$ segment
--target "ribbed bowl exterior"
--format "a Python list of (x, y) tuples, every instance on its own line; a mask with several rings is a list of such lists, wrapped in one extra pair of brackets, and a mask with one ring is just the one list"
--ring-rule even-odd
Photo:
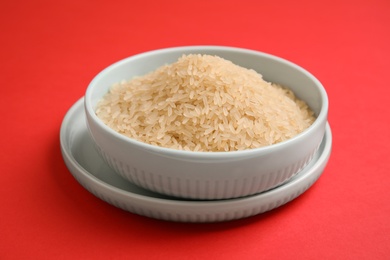
[(197, 199), (208, 200), (236, 198), (256, 194), (273, 188), (282, 184), (287, 181), (296, 174), (308, 164), (317, 150), (317, 147), (301, 160), (295, 162), (283, 168), (265, 173), (249, 177), (239, 176), (232, 178), (227, 173), (226, 178), (221, 178), (216, 180), (211, 178), (200, 178), (196, 175), (184, 175), (182, 179), (181, 176), (167, 176), (160, 172), (152, 172), (130, 165), (111, 156), (102, 149), (97, 146), (97, 150), (108, 165), (117, 173), (127, 180), (143, 188), (159, 193), (171, 196), (192, 199)]

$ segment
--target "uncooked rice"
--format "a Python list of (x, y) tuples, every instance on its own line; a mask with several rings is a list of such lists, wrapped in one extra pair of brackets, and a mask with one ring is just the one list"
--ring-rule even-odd
[(142, 142), (158, 146), (182, 150), (215, 152), (251, 149), (279, 143), (295, 136), (310, 126), (315, 119), (313, 113), (304, 102), (296, 98), (292, 91), (279, 85), (264, 81), (262, 76), (253, 70), (244, 68), (217, 56), (194, 54), (182, 56), (174, 63), (163, 66), (148, 74), (114, 84), (98, 104), (96, 114), (104, 123), (119, 133)]

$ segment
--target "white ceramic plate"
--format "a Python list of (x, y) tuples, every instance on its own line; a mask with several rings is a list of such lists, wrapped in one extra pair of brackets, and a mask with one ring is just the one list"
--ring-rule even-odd
[(170, 197), (152, 192), (136, 186), (123, 179), (108, 167), (96, 151), (87, 129), (82, 98), (72, 106), (65, 116), (61, 128), (60, 136), (61, 148), (64, 160), (68, 168), (77, 181), (86, 189), (99, 198), (117, 207), (133, 213), (153, 218), (171, 221), (190, 222), (212, 222), (225, 221), (243, 218), (266, 212), (287, 203), (305, 192), (321, 175), (329, 159), (332, 143), (331, 129), (327, 124), (326, 133), (318, 151), (310, 163), (300, 172), (290, 180), (284, 184), (271, 190), (255, 195), (236, 199), (204, 201), (186, 200)]

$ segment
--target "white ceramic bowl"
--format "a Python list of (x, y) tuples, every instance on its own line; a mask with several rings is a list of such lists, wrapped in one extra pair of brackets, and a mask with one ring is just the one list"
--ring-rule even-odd
[[(328, 105), (327, 94), (320, 82), (311, 74), (297, 65), (283, 59), (267, 54), (255, 51), (230, 47), (210, 46), (189, 46), (157, 50), (133, 56), (120, 61), (103, 70), (93, 79), (87, 89), (85, 97), (85, 108), (90, 135), (94, 141), (99, 152), (109, 165), (119, 174), (131, 182), (144, 188), (160, 193), (178, 197), (194, 199), (225, 199), (246, 196), (268, 190), (285, 182), (297, 173), (309, 162), (321, 143), (324, 135), (327, 121)], [(174, 62), (183, 54), (193, 53), (210, 54), (222, 57), (244, 67), (253, 69), (262, 74), (265, 80), (281, 84), (290, 88), (298, 97), (306, 102), (315, 113), (317, 118), (313, 124), (303, 132), (292, 139), (270, 146), (249, 150), (229, 152), (196, 152), (182, 151), (154, 146), (131, 139), (116, 132), (107, 126), (96, 116), (95, 111), (97, 103), (109, 89), (111, 85), (122, 80), (145, 74), (165, 64)]]

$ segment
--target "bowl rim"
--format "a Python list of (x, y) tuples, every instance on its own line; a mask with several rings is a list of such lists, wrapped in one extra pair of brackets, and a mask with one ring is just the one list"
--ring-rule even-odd
[[(249, 49), (236, 47), (212, 45), (193, 45), (189, 46), (171, 47), (148, 51), (130, 56), (113, 63), (102, 70), (92, 79), (87, 88), (85, 93), (84, 104), (85, 110), (88, 117), (95, 122), (100, 129), (108, 133), (113, 137), (118, 140), (125, 143), (134, 145), (142, 149), (153, 153), (164, 154), (168, 156), (185, 157), (203, 159), (232, 158), (254, 156), (259, 153), (266, 154), (278, 151), (289, 145), (296, 143), (310, 132), (319, 127), (327, 122), (328, 109), (329, 103), (327, 93), (321, 82), (313, 75), (305, 69), (298, 65), (288, 60), (265, 52)], [(233, 52), (265, 57), (285, 64), (294, 68), (312, 80), (315, 84), (320, 93), (322, 105), (320, 111), (312, 125), (297, 135), (289, 139), (276, 144), (250, 149), (224, 152), (226, 151), (215, 152), (207, 151), (193, 151), (181, 150), (158, 146), (142, 142), (119, 133), (103, 123), (97, 116), (93, 108), (91, 97), (95, 86), (100, 79), (113, 70), (135, 59), (172, 52), (179, 52), (185, 52), (192, 51), (196, 52), (209, 51), (222, 51)]]

